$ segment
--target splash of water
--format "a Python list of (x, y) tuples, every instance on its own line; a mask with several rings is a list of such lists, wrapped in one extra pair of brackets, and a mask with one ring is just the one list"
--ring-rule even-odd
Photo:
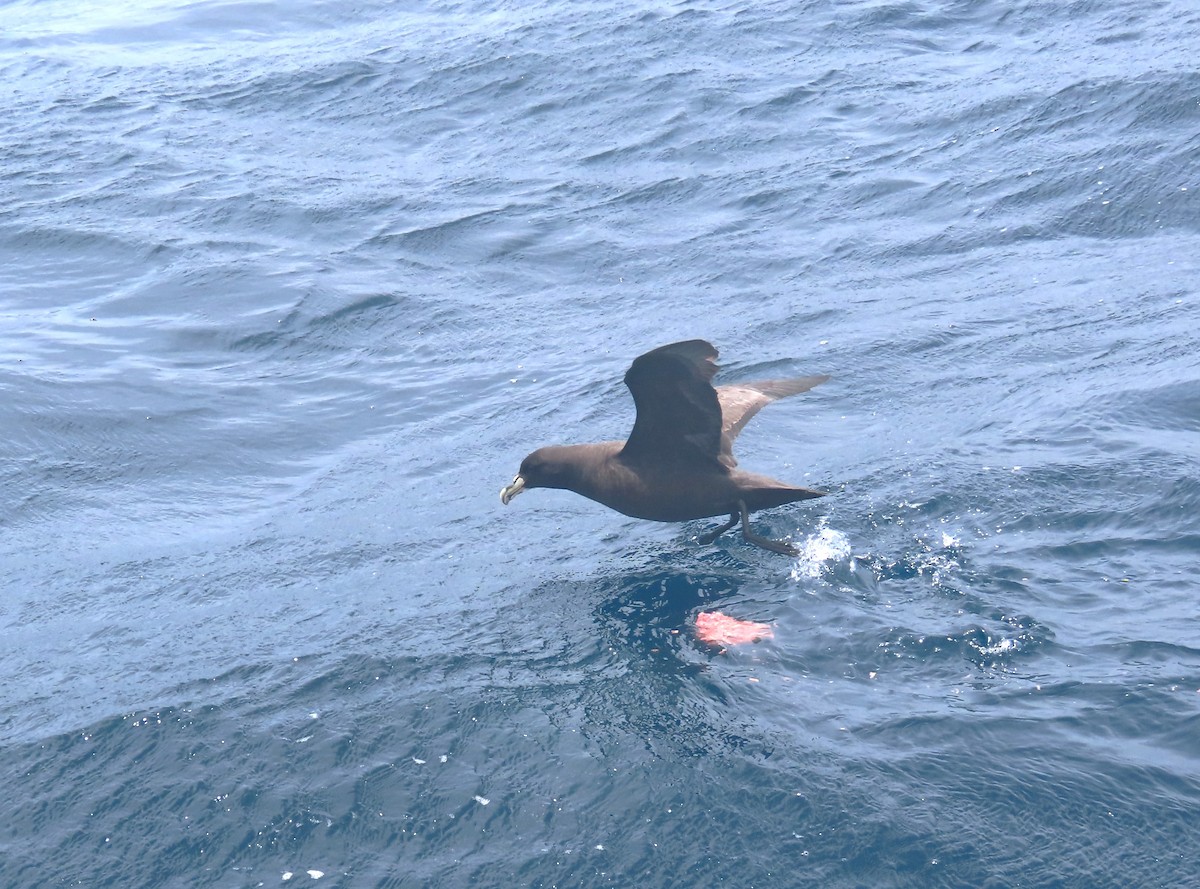
[(799, 545), (800, 552), (791, 571), (792, 580), (815, 579), (821, 575), (826, 566), (850, 558), (851, 546), (845, 534), (829, 527), (822, 526)]

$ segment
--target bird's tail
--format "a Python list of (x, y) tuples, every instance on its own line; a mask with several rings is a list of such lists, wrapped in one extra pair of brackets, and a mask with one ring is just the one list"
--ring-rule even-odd
[(746, 492), (745, 501), (749, 510), (753, 511), (771, 508), (794, 502), (818, 498), (825, 496), (825, 492), (801, 487), (782, 486), (776, 487), (754, 488)]
[(739, 492), (750, 511), (772, 508), (793, 502), (817, 498), (825, 496), (825, 492), (803, 487), (794, 486), (766, 476), (735, 471), (735, 479)]

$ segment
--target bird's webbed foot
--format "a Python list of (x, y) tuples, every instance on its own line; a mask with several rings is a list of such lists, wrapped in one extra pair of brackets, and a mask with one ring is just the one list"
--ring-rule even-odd
[(735, 526), (740, 518), (739, 512), (733, 512), (726, 523), (718, 527), (699, 536), (697, 541), (702, 545), (712, 544), (721, 535)]
[[(745, 541), (773, 552), (791, 556), (799, 556), (799, 550), (795, 546), (784, 541), (779, 541), (766, 538), (752, 532), (749, 525), (749, 515), (744, 501), (739, 501), (740, 518), (742, 523), (742, 533)], [(722, 531), (728, 529), (723, 527)]]

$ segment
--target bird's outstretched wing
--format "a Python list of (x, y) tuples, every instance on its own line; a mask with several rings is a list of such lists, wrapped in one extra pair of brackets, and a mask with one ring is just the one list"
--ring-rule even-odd
[(689, 463), (716, 463), (720, 459), (722, 435), (722, 407), (711, 381), (718, 368), (714, 361), (719, 352), (709, 343), (702, 340), (691, 340), (659, 347), (636, 358), (623, 378), (632, 395), (636, 406), (635, 424), (621, 453), (634, 461), (652, 462), (668, 460)]
[(732, 456), (732, 442), (750, 420), (761, 408), (777, 399), (805, 392), (829, 379), (828, 375), (815, 375), (809, 377), (775, 380), (758, 381), (721, 386), (716, 389), (722, 416), (721, 460), (731, 466), (737, 465)]

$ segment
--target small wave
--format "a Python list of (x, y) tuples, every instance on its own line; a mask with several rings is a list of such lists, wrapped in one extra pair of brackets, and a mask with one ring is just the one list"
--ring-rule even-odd
[(964, 660), (983, 670), (1007, 670), (1015, 668), (1018, 659), (1022, 660), (1053, 640), (1053, 632), (1028, 616), (1003, 616), (998, 624), (991, 627), (973, 625), (956, 632), (923, 634), (904, 632), (880, 644), (881, 650), (897, 658), (931, 663)]

